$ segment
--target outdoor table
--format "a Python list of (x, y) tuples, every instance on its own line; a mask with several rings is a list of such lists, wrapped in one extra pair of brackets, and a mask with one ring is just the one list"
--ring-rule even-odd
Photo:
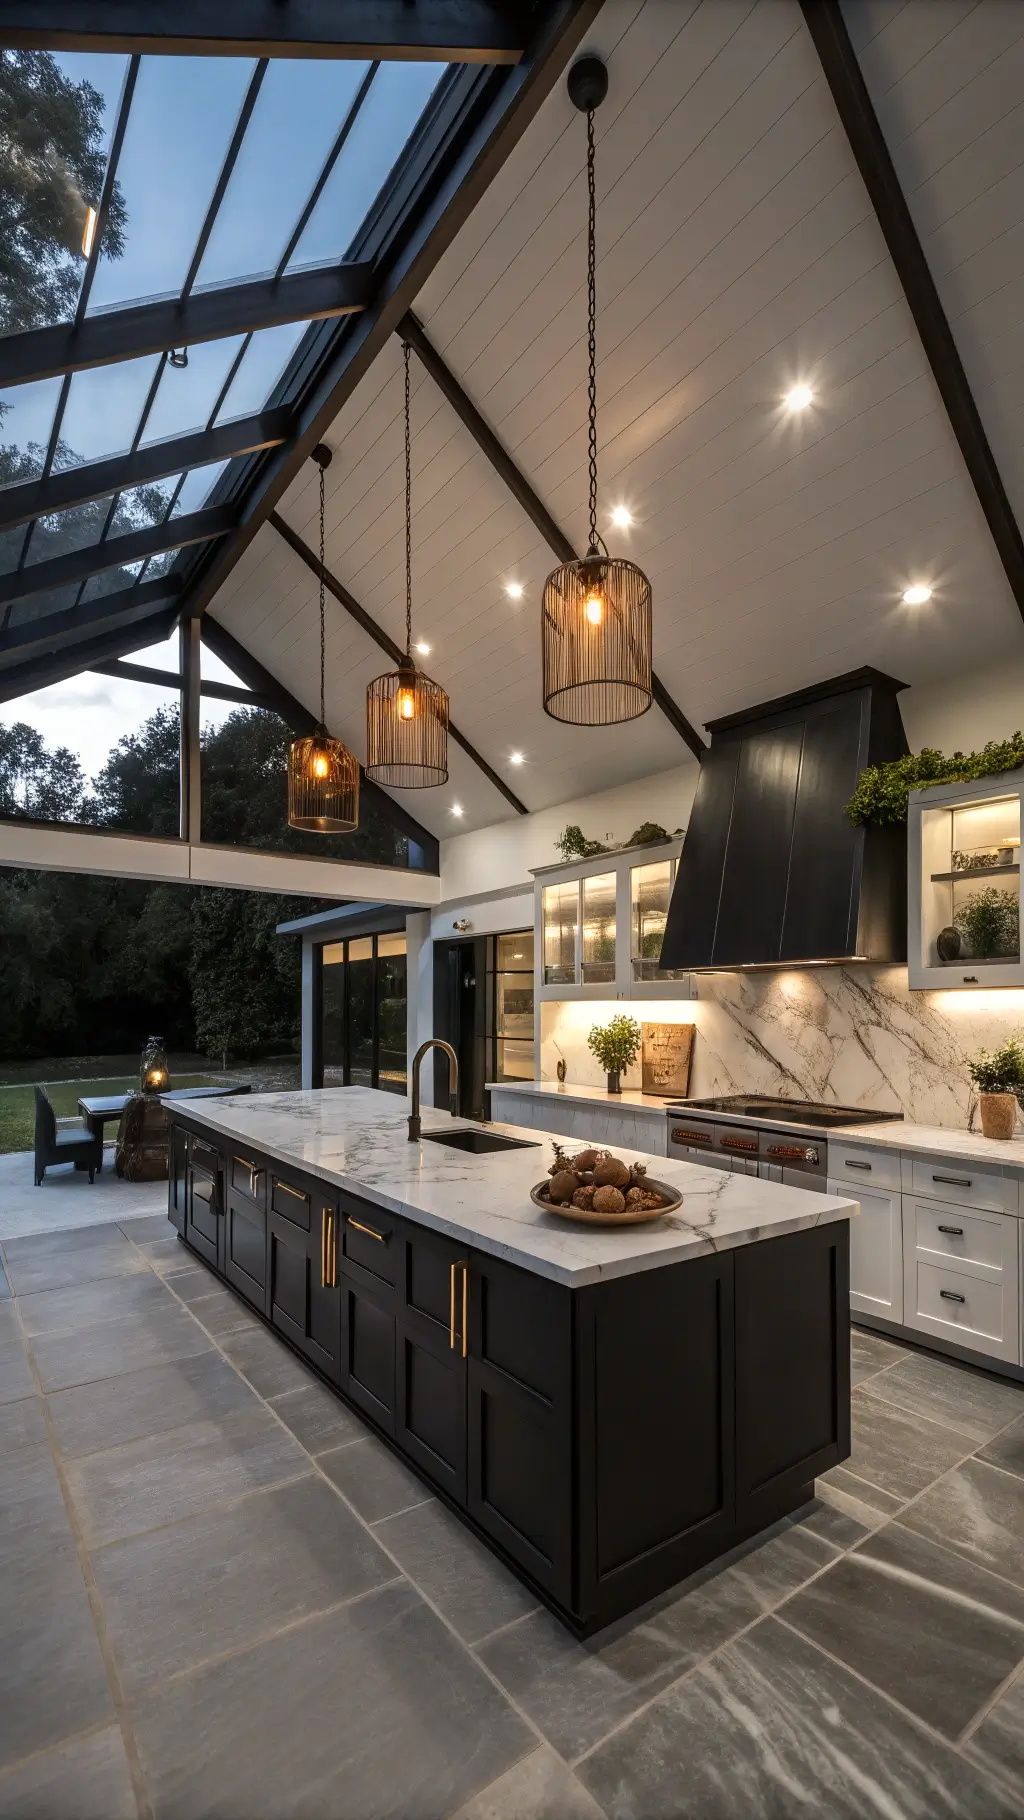
[[(84, 1095), (78, 1099), (78, 1108), (91, 1134), (102, 1139), (105, 1123), (119, 1123), (124, 1108), (131, 1095), (127, 1093), (120, 1094), (92, 1096)], [(204, 1086), (181, 1089), (169, 1089), (167, 1094), (156, 1094), (155, 1098), (172, 1097), (184, 1099), (198, 1099), (234, 1096), (250, 1093), (251, 1082), (227, 1086)]]

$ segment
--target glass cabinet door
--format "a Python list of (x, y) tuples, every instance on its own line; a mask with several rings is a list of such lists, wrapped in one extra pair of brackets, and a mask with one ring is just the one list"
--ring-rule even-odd
[(576, 881), (544, 887), (542, 902), (544, 978), (545, 984), (575, 985), (579, 908), (579, 885)]
[(1017, 963), (1020, 958), (1020, 799), (1001, 798), (952, 808), (926, 809), (922, 817), (924, 868), (922, 895), (926, 963), (932, 967), (995, 966)]
[(675, 861), (668, 860), (631, 868), (630, 879), (631, 923), (631, 972), (633, 980), (654, 980), (661, 977), (660, 958), (675, 870)]
[(609, 873), (584, 878), (582, 882), (583, 916), (582, 961), (582, 980), (584, 984), (614, 983), (616, 960), (616, 874)]
[(498, 935), (496, 942), (495, 993), (496, 1080), (532, 1080), (534, 1073), (534, 1019), (533, 930)]

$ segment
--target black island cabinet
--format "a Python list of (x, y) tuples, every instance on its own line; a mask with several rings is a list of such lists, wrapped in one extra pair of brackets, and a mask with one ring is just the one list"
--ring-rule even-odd
[(168, 1214), (185, 1243), (249, 1303), (580, 1636), (589, 1634), (656, 1595), (810, 1498), (817, 1475), (846, 1458), (851, 1450), (847, 1219), (571, 1288), (434, 1230), (266, 1156), (237, 1153), (178, 1116), (172, 1127)]

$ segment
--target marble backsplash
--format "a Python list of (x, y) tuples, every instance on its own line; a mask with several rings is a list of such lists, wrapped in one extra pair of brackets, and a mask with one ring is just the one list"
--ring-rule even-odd
[[(586, 1046), (587, 1031), (618, 1011), (628, 1011), (641, 1022), (693, 1022), (697, 1029), (690, 1092), (695, 1097), (740, 1092), (770, 1093), (898, 1112), (918, 1124), (965, 1127), (974, 1097), (965, 1059), (980, 1047), (992, 1048), (1024, 1027), (1024, 990), (908, 991), (906, 968), (860, 965), (698, 975), (698, 1001), (564, 1002), (541, 1004), (541, 1079), (555, 1079), (559, 1059), (565, 1059), (567, 1080), (584, 1085), (603, 1085), (604, 1075)], [(639, 1064), (623, 1077), (623, 1086), (641, 1086)]]

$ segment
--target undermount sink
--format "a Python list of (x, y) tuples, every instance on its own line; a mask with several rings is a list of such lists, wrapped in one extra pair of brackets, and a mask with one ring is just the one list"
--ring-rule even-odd
[(491, 1152), (540, 1146), (530, 1140), (521, 1140), (494, 1133), (478, 1128), (460, 1128), (449, 1132), (432, 1132), (422, 1134), (422, 1139), (473, 1154), (483, 1154)]

